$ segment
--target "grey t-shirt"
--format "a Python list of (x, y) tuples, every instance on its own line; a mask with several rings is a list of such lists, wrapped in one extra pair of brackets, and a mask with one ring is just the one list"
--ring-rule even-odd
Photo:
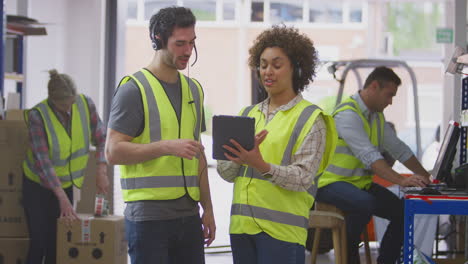
[[(131, 80), (120, 87), (116, 90), (113, 99), (109, 118), (108, 127), (119, 132), (132, 137), (136, 137), (140, 135), (144, 128), (144, 114), (141, 95), (138, 87), (135, 82)], [(195, 215), (199, 212), (198, 202), (195, 201), (187, 194), (180, 198), (172, 200), (155, 200), (128, 202), (124, 214), (128, 220), (134, 221), (166, 220)], [(181, 93), (180, 80), (176, 83), (167, 83), (160, 81), (173, 106), (178, 118), (180, 119), (181, 109)], [(204, 116), (202, 113), (202, 131), (206, 130)]]

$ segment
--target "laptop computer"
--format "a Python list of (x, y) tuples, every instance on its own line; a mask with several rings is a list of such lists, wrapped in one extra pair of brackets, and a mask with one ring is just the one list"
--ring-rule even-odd
[[(431, 184), (425, 187), (406, 187), (402, 190), (407, 194), (412, 194), (435, 195), (439, 193), (443, 195), (464, 196), (468, 196), (468, 192), (464, 181), (460, 182), (452, 172), (452, 166), (457, 149), (457, 145), (460, 137), (460, 125), (456, 122), (450, 121), (443, 140), (433, 169), (432, 174), (439, 183)], [(429, 188), (436, 190), (438, 193), (427, 190)]]

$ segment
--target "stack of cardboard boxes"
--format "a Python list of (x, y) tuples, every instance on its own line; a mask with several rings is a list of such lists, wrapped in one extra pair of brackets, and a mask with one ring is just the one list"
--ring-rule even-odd
[(22, 177), (23, 177), (21, 165), (24, 159), (28, 145), (28, 133), (24, 121), (20, 120), (2, 120), (0, 123), (0, 263), (25, 263), (29, 243), (27, 226), (22, 203)]

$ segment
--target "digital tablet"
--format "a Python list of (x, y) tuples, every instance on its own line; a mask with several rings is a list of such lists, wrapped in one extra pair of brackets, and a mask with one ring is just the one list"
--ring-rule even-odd
[(226, 145), (234, 147), (229, 140), (233, 139), (238, 142), (241, 146), (247, 150), (251, 150), (254, 146), (255, 128), (255, 119), (250, 117), (240, 116), (218, 115), (213, 116), (212, 122), (213, 136), (213, 159), (222, 160), (227, 160), (224, 154), (225, 152), (233, 156), (236, 156), (231, 153), (221, 146)]

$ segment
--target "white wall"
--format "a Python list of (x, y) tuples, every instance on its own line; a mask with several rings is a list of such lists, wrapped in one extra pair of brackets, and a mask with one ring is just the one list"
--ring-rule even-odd
[(5, 9), (7, 14), (17, 14), (17, 0), (6, 0), (8, 1), (4, 1), (4, 7)]
[(65, 37), (64, 60), (64, 67), (63, 71), (73, 76), (80, 92), (84, 93), (92, 98), (97, 105), (100, 102), (103, 88), (103, 66), (104, 54), (103, 50), (104, 34), (104, 29), (103, 20), (105, 13), (104, 6), (105, 0), (67, 0), (68, 5), (66, 11), (67, 22), (66, 27)]
[[(24, 54), (26, 59), (24, 67), (26, 80), (23, 90), (24, 98), (24, 104), (25, 108), (29, 108), (47, 97), (47, 82), (49, 78), (47, 70), (54, 68), (63, 72), (65, 59), (64, 60), (65, 32), (66, 18), (64, 10), (66, 9), (66, 1), (47, 0), (41, 1), (30, 1), (28, 8), (28, 16), (46, 24), (47, 32), (47, 36), (30, 36), (25, 38), (25, 50)], [(51, 12), (52, 5), (54, 12)]]
[(24, 104), (26, 108), (32, 107), (37, 103), (47, 97), (47, 83), (49, 78), (47, 70), (55, 68), (60, 72), (67, 73), (75, 80), (78, 91), (91, 97), (97, 105), (101, 115), (103, 110), (99, 107), (101, 100), (103, 77), (102, 71), (103, 67), (103, 30), (104, 26), (102, 22), (105, 14), (104, 0), (42, 0), (40, 1), (28, 1), (28, 16), (46, 24), (48, 36), (32, 36), (26, 37), (25, 46), (25, 53), (26, 59), (25, 70), (26, 80), (24, 89), (25, 99)]

